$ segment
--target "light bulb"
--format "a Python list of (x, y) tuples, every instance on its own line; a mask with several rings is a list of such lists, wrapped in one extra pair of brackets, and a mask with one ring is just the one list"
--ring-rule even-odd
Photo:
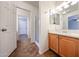
[(75, 5), (77, 2), (78, 1), (72, 1), (71, 5)]
[(63, 13), (64, 14), (66, 14), (65, 10)]
[(69, 6), (70, 5), (64, 5), (64, 7), (66, 10)]

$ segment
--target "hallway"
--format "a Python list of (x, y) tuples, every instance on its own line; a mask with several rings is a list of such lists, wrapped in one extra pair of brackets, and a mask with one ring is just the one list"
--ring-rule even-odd
[[(14, 57), (23, 57), (28, 56), (28, 57), (32, 56), (36, 56), (38, 54), (38, 50), (37, 46), (33, 43), (30, 43), (30, 39), (26, 39), (26, 37), (25, 36), (21, 36), (20, 34), (19, 39), (17, 42), (17, 49), (9, 56)], [(34, 50), (35, 50), (35, 51), (34, 52)]]

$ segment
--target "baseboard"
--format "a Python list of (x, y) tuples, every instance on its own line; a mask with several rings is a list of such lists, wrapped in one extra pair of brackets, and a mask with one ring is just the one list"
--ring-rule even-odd
[(9, 55), (8, 57), (10, 57), (14, 52), (17, 48), (17, 47), (14, 49), (13, 50)]
[(35, 43), (38, 47), (39, 49), (39, 43), (35, 41)]
[(38, 42), (35, 41), (35, 44), (38, 46), (39, 50), (39, 54), (42, 54), (49, 50), (49, 48), (45, 49), (44, 51), (40, 51), (40, 47)]
[(39, 54), (43, 54), (47, 51), (49, 50), (49, 48), (43, 51), (40, 51), (39, 49)]

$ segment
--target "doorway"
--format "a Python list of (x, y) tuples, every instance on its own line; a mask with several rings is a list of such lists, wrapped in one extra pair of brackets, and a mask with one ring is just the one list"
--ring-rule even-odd
[(27, 29), (28, 31), (27, 24), (27, 19), (28, 21), (27, 16), (19, 16), (18, 19), (18, 23), (19, 21), (18, 26), (19, 24), (18, 29), (18, 33), (20, 38), (28, 38), (28, 34), (27, 31), (28, 33)]
[(30, 38), (30, 15), (29, 11), (19, 8), (17, 8), (17, 16), (16, 14), (17, 18), (17, 33), (19, 34), (17, 34), (19, 38), (18, 39), (18, 40), (22, 39), (20, 40), (25, 40), (26, 38), (26, 40)]

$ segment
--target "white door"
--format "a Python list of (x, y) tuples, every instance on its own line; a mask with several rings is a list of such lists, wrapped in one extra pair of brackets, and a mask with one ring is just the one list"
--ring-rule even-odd
[(8, 56), (15, 50), (16, 46), (16, 13), (15, 10), (16, 12), (15, 7), (13, 3), (14, 2), (0, 2), (0, 56), (8, 57), (6, 56)]

